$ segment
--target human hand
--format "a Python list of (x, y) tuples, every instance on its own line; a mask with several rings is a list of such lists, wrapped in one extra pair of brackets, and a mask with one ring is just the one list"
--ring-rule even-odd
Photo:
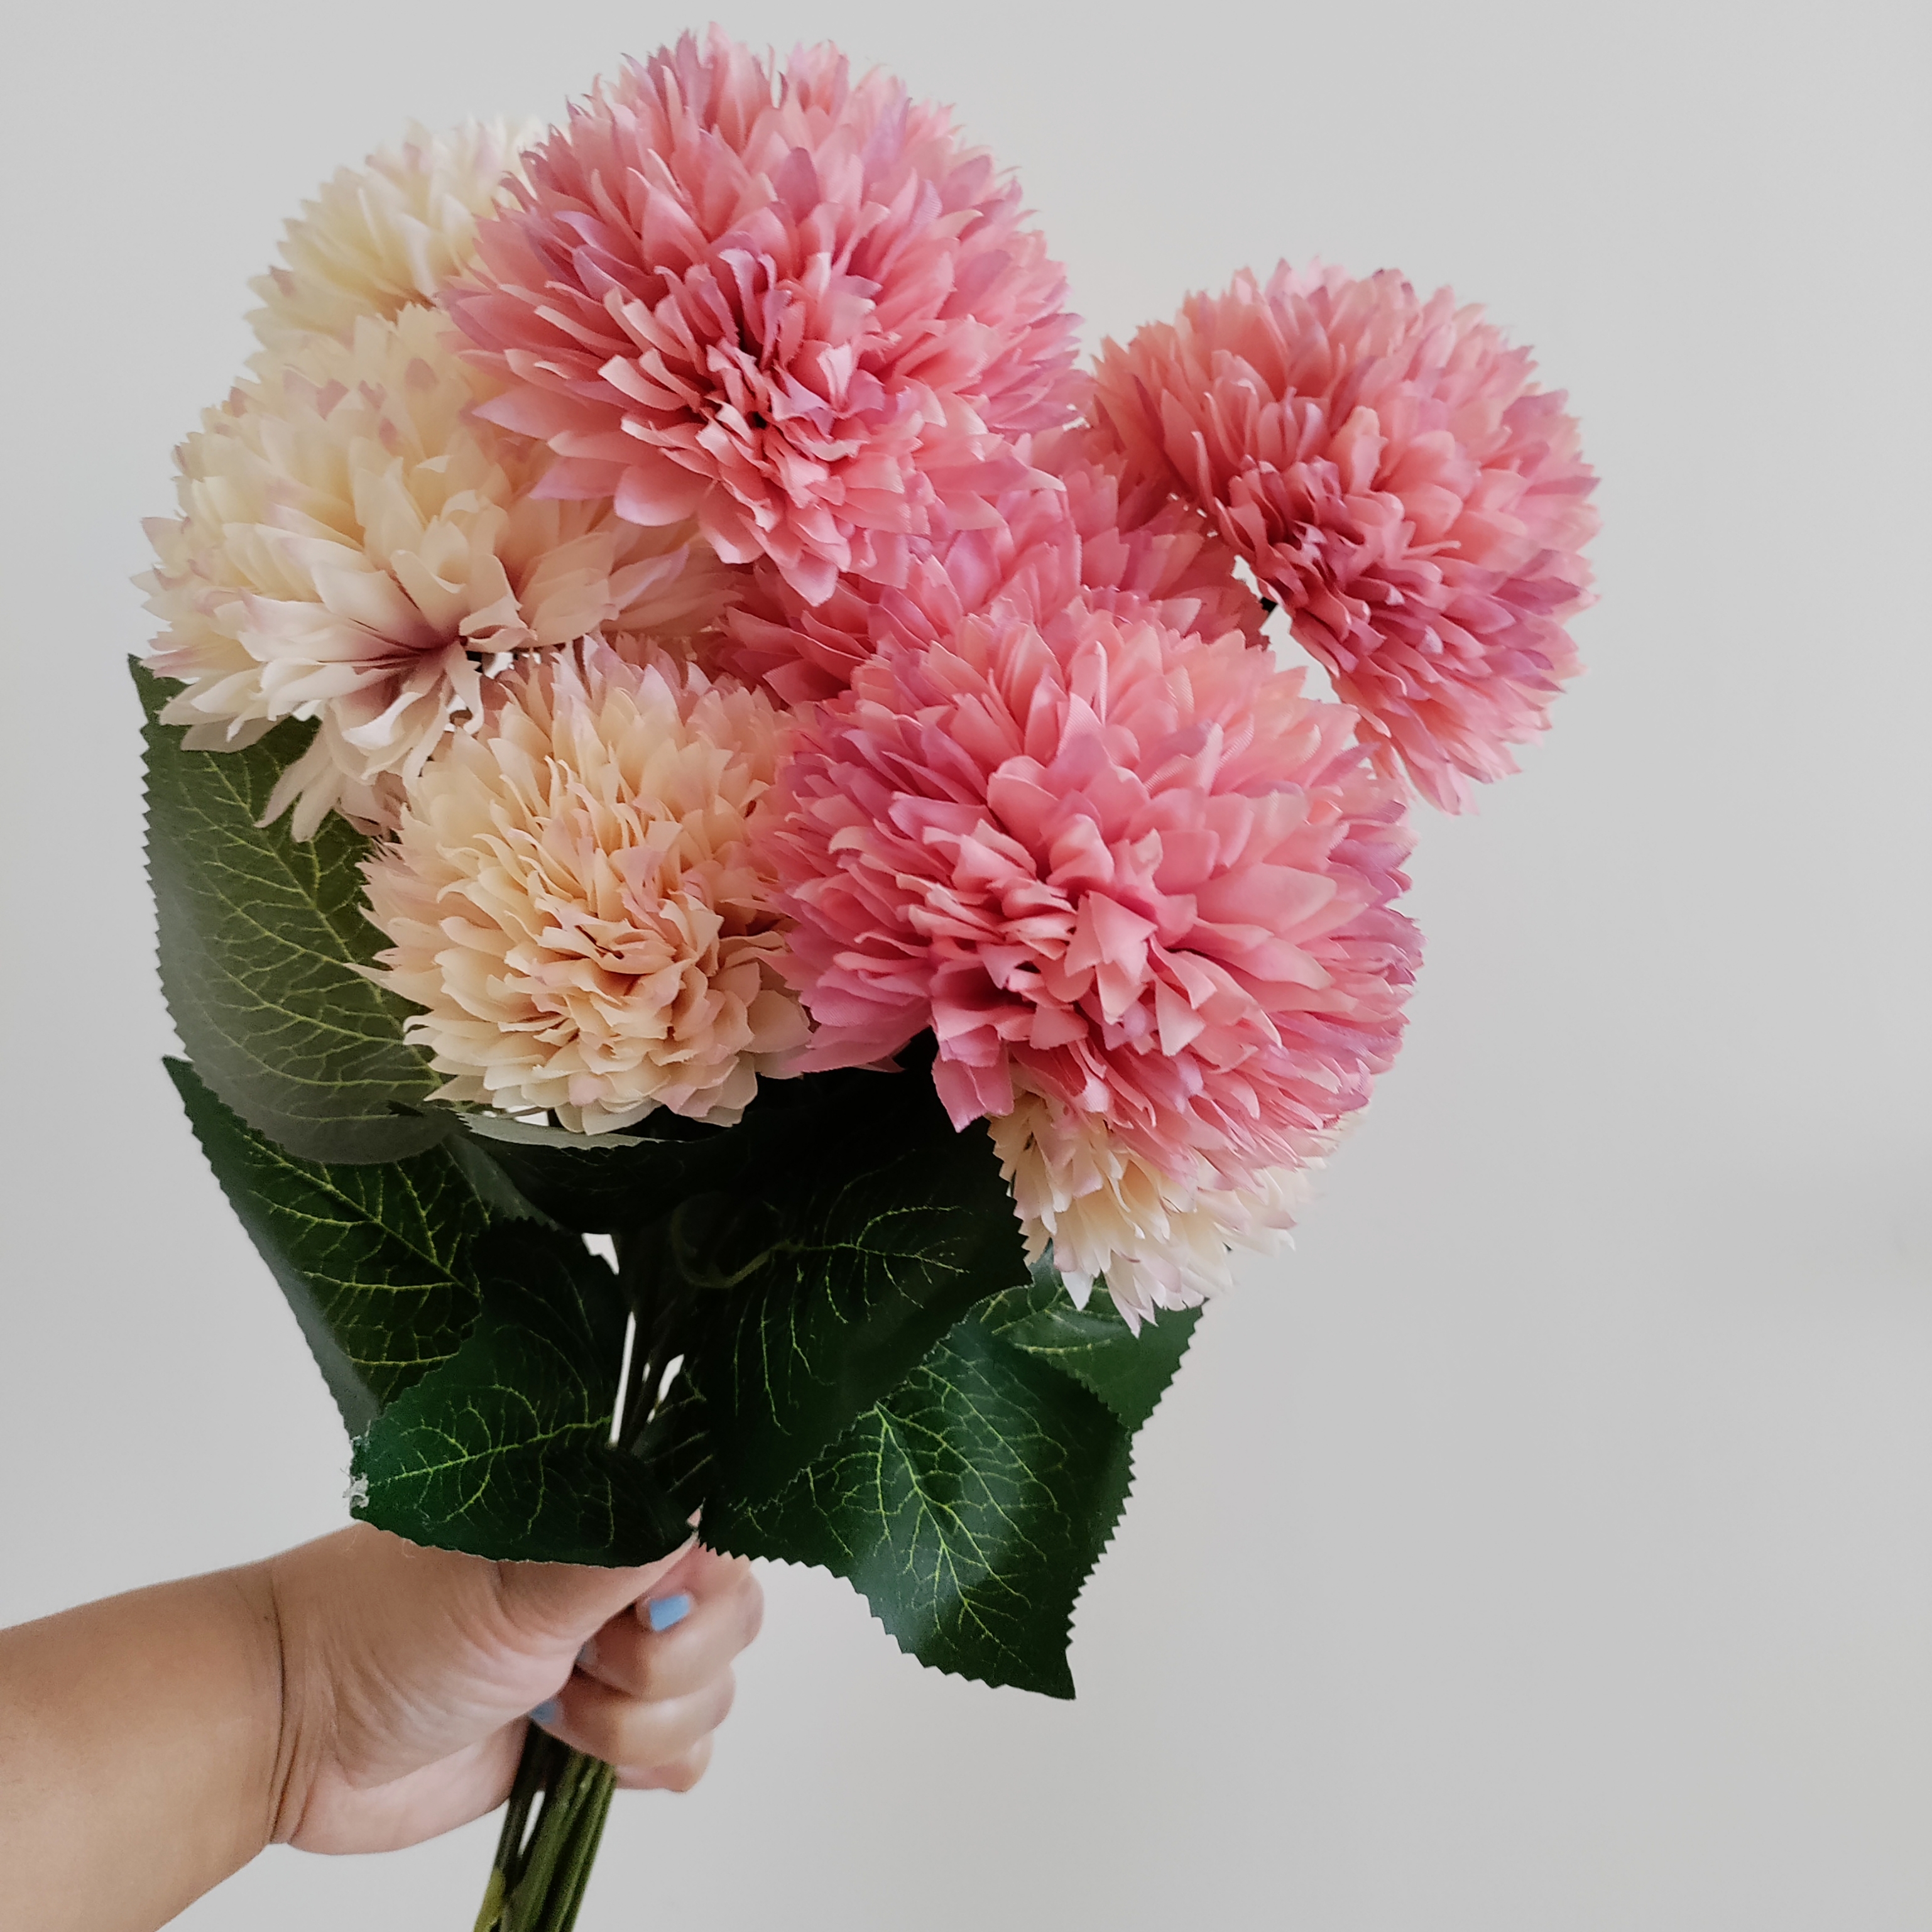
[(286, 1552), (266, 1565), (280, 1632), (285, 1690), (282, 1763), (273, 1838), (316, 1852), (366, 1852), (398, 1848), (441, 1834), (496, 1807), (509, 1790), (531, 1712), (563, 1742), (615, 1765), (620, 1787), (688, 1790), (704, 1772), (714, 1732), (734, 1700), (731, 1660), (758, 1633), (762, 1594), (748, 1564), (692, 1545), (657, 1564), (627, 1570), (496, 1562), (415, 1546), (362, 1525)]

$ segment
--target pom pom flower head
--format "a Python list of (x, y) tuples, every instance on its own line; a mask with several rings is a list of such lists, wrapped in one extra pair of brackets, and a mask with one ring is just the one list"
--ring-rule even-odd
[(988, 496), (1024, 473), (1000, 440), (1064, 422), (1069, 412), (1074, 320), (1063, 310), (1063, 274), (984, 153), (959, 148), (944, 110), (910, 102), (902, 86), (877, 72), (854, 84), (836, 50), (803, 50), (778, 71), (716, 32), (628, 67), (525, 160), (530, 181), (514, 207), (482, 228), (476, 286), (453, 289), (447, 304), (504, 393), (484, 413), (551, 445), (563, 460), (544, 480), (549, 494), (614, 498), (620, 515), (653, 526), (695, 517), (719, 554), (736, 562), (765, 555), (808, 601), (824, 602), (841, 572), (899, 580), (909, 536), (928, 534), (941, 508), (952, 523), (993, 520)]
[(1095, 608), (1130, 598), (1176, 628), (1216, 634), (1235, 628), (1258, 644), (1264, 612), (1234, 572), (1236, 557), (1197, 512), (1154, 486), (1123, 492), (1119, 457), (1085, 428), (1072, 428), (1032, 440), (1028, 458), (1048, 486), (1022, 485), (1000, 497), (994, 522), (949, 531), (920, 544), (902, 586), (853, 578), (841, 579), (831, 598), (814, 607), (766, 561), (759, 563), (723, 618), (720, 661), (739, 675), (764, 680), (785, 702), (798, 705), (835, 696), (846, 688), (858, 665), (887, 642), (936, 643), (998, 603), (1035, 615), (1054, 613), (1083, 596)]
[(1266, 1252), (1292, 1222), (1318, 1156), (1310, 1147), (1296, 1166), (1268, 1169), (1245, 1188), (1199, 1187), (1176, 1180), (1110, 1131), (1103, 1115), (1078, 1114), (1029, 1089), (1019, 1080), (1014, 1112), (990, 1122), (992, 1138), (1025, 1232), (1030, 1262), (1050, 1259), (1075, 1300), (1084, 1305), (1102, 1277), (1114, 1304), (1134, 1328), (1160, 1309), (1187, 1306), (1231, 1286), (1234, 1249)]
[(1144, 328), (1124, 349), (1108, 344), (1097, 370), (1097, 416), (1126, 455), (1130, 478), (1162, 480), (1198, 504), (1290, 614), (1294, 636), (1331, 672), (1338, 694), (1358, 708), (1384, 769), (1405, 768), (1427, 797), (1451, 809), (1466, 801), (1468, 779), (1492, 779), (1516, 769), (1507, 749), (1544, 728), (1550, 701), (1579, 666), (1563, 622), (1586, 604), (1591, 574), (1580, 551), (1597, 526), (1586, 498), (1594, 484), (1562, 396), (1534, 388), (1530, 357), (1444, 290), (1424, 303), (1391, 272), (1357, 281), (1332, 268), (1294, 273), (1284, 264), (1264, 286), (1244, 272), (1223, 296), (1191, 298), (1176, 322)]
[[(875, 1062), (930, 1027), (938, 1043), (934, 1078), (956, 1123), (1024, 1115), (1018, 1128), (994, 1130), (1040, 1245), (1089, 1195), (1070, 1265), (1136, 1303), (1198, 1298), (1202, 1282), (1178, 1264), (1161, 1278), (1162, 1217), (1185, 1216), (1211, 1196), (1268, 1196), (1276, 1171), (1314, 1159), (1394, 1054), (1416, 953), (1412, 928), (1390, 908), (1408, 844), (1399, 794), (1353, 742), (1354, 713), (1305, 697), (1300, 673), (1279, 671), (1237, 632), (1209, 642), (1140, 613), (1078, 604), (1040, 626), (999, 608), (924, 649), (891, 645), (859, 667), (849, 692), (815, 714), (782, 779), (770, 834), (785, 909), (796, 921), (787, 968), (817, 1023), (811, 1065)], [(1155, 1265), (1136, 1296), (1135, 1262)]]
[(410, 304), (433, 304), (446, 284), (470, 262), (478, 220), (502, 203), (517, 172), (518, 152), (544, 131), (538, 124), (472, 122), (443, 134), (412, 125), (400, 148), (378, 152), (359, 170), (342, 169), (286, 227), (283, 263), (251, 284), (265, 304), (250, 318), (261, 340), (272, 348), (306, 333), (347, 334), (364, 315), (389, 318)]
[(446, 319), (418, 305), (386, 322), (364, 316), (347, 338), (307, 334), (272, 352), (178, 452), (180, 517), (149, 524), (160, 567), (147, 579), (151, 609), (165, 622), (150, 666), (187, 684), (164, 716), (195, 728), (190, 742), (207, 749), (251, 742), (284, 718), (320, 719), (310, 749), (284, 771), (268, 807), (272, 818), (294, 802), (296, 836), (306, 837), (332, 807), (368, 827), (393, 824), (405, 788), (454, 721), (480, 716), (482, 683), (520, 650), (568, 643), (601, 626), (672, 637), (702, 626), (722, 600), (723, 568), (686, 527), (644, 532), (598, 506), (542, 500), (534, 492), (546, 455), (472, 419), (472, 379), (446, 345)]
[(382, 957), (391, 986), (424, 1010), (407, 1027), (448, 1080), (443, 1097), (519, 1112), (550, 1108), (568, 1126), (590, 1132), (628, 1126), (660, 1106), (699, 1120), (735, 1120), (755, 1090), (758, 1077), (804, 1040), (804, 1019), (775, 970), (782, 939), (747, 833), (775, 767), (780, 718), (760, 694), (710, 685), (697, 669), (658, 654), (634, 666), (596, 641), (520, 665), (494, 689), (483, 729), (451, 739), (416, 778), (395, 841), (379, 847), (368, 866), (371, 915), (392, 943)]

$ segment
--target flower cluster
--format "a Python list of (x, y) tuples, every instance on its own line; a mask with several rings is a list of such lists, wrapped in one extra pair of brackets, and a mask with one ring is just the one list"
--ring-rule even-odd
[(471, 378), (449, 350), (439, 313), (414, 305), (388, 321), (364, 315), (346, 338), (313, 334), (271, 351), (179, 452), (181, 517), (150, 525), (160, 566), (149, 578), (150, 607), (169, 626), (152, 668), (185, 682), (165, 716), (193, 727), (194, 744), (246, 743), (288, 717), (320, 721), (308, 751), (284, 772), (270, 814), (294, 802), (296, 836), (304, 837), (332, 808), (373, 829), (393, 826), (405, 793), (457, 718), (481, 725), (483, 684), (524, 650), (563, 645), (595, 631), (660, 638), (704, 627), (724, 602), (725, 572), (692, 529), (642, 531), (602, 506), (546, 500), (538, 493), (545, 453), (502, 436), (474, 417)]
[(1215, 634), (1233, 628), (1259, 644), (1264, 609), (1234, 573), (1235, 556), (1198, 515), (1158, 489), (1124, 490), (1119, 460), (1086, 428), (1072, 428), (1031, 441), (1028, 462), (1048, 478), (1048, 488), (1017, 488), (998, 499), (994, 520), (947, 530), (919, 548), (902, 584), (890, 586), (861, 577), (842, 580), (829, 598), (814, 605), (766, 562), (758, 563), (722, 623), (721, 662), (737, 674), (762, 682), (794, 706), (836, 696), (848, 686), (856, 668), (889, 641), (932, 643), (952, 634), (966, 618), (1004, 602), (1041, 613), (1062, 609), (1078, 596), (1101, 603), (1127, 599), (1156, 610), (1176, 627)]
[[(364, 870), (384, 971), (454, 1102), (608, 1133), (665, 1109), (697, 1122), (734, 1122), (766, 1080), (893, 1063), (925, 1038), (939, 1100), (1004, 1172), (1030, 1247), (1082, 1297), (1100, 1282), (1135, 1322), (1225, 1283), (1233, 1250), (1268, 1244), (1398, 1048), (1419, 939), (1402, 913), (1410, 784), (1443, 805), (1502, 771), (1577, 663), (1563, 623), (1587, 598), (1589, 476), (1562, 401), (1478, 314), (1388, 275), (1246, 274), (1078, 372), (1063, 276), (1006, 178), (935, 108), (823, 46), (763, 60), (715, 31), (628, 65), (553, 128), (422, 132), (330, 182), (290, 226), (255, 320), (260, 352), (178, 453), (178, 514), (153, 523), (154, 668), (181, 683), (164, 716), (218, 751), (303, 722), (268, 810), (301, 840), (335, 811), (370, 835)], [(1334, 694), (1277, 658), (1264, 626), (1276, 606)]]

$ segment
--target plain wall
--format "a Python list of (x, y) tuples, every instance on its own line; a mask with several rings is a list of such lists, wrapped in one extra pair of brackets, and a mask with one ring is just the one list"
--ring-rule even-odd
[[(1906, 4), (1184, 4), (1156, 13), (1000, 0), (968, 8), (742, 0), (724, 24), (758, 43), (829, 36), (940, 97), (1023, 178), (1098, 340), (1280, 255), (1403, 270), (1484, 302), (1571, 394), (1602, 482), (1601, 602), (1578, 626), (1589, 668), (1526, 768), (1464, 820), (1425, 818), (1412, 902), (1430, 947), (1408, 1045), (1287, 1256), (1208, 1312), (1192, 1359), (1143, 1438), (1138, 1493), (1078, 1616), (1070, 1706), (922, 1672), (823, 1574), (771, 1572), (770, 1620), (701, 1791), (620, 1806), (584, 1927), (1119, 1932), (1927, 1932), (1932, 1902), (1932, 1310), (1928, 1297), (1928, 488), (1926, 15)], [(145, 642), (140, 518), (170, 508), (169, 451), (242, 362), (246, 290), (303, 196), (416, 118), (560, 109), (622, 51), (646, 52), (685, 22), (602, 0), (533, 8), (489, 0), (100, 5), (36, 5), (8, 32), (4, 435), (6, 1285), (0, 1308), (0, 1621), (266, 1552), (341, 1522), (346, 1447), (290, 1316), (201, 1164), (158, 1062), (168, 1048), (140, 855), (136, 714), (121, 659)], [(278, 1850), (185, 1915), (192, 1932), (467, 1925), (494, 1825), (400, 1856), (330, 1862)]]

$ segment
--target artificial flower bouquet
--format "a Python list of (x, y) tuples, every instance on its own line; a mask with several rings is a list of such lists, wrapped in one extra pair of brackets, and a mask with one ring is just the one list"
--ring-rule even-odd
[[(682, 1541), (831, 1568), (923, 1662), (1064, 1696), (1070, 1612), (1127, 1495), (1132, 1448), (1237, 1249), (1265, 1246), (1397, 1048), (1418, 940), (1401, 911), (1411, 789), (1451, 809), (1535, 731), (1576, 662), (1564, 622), (1587, 600), (1590, 476), (1562, 401), (1474, 309), (1324, 268), (1242, 276), (1081, 368), (1062, 275), (1008, 179), (936, 109), (821, 46), (778, 65), (712, 33), (625, 67), (550, 129), (479, 125), (407, 142), (335, 178), (292, 224), (254, 319), (261, 351), (178, 452), (179, 514), (152, 524), (158, 640), (144, 663), (150, 861), (180, 1096), (216, 1176), (286, 1297), (352, 1436), (352, 1512), (407, 1538), (496, 1558), (635, 1564)], [(479, 1924), (562, 1932), (574, 1919), (611, 1790), (608, 1772), (532, 1730)]]

